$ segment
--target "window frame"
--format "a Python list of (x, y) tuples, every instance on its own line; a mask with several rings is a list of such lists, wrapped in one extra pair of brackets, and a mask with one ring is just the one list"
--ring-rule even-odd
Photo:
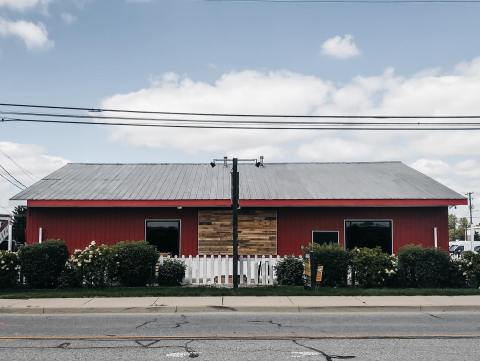
[(157, 222), (174, 222), (172, 221), (178, 222), (179, 226), (179, 257), (182, 256), (182, 223), (181, 219), (169, 218), (170, 219), (159, 218), (161, 219), (153, 218), (151, 219), (145, 219), (144, 224), (144, 241), (148, 243), (147, 238), (147, 222), (152, 222), (150, 221)]
[(313, 237), (315, 232), (324, 233), (337, 233), (337, 245), (340, 245), (340, 237), (339, 239), (340, 231), (338, 230), (321, 230), (313, 229), (311, 232), (311, 243), (314, 244), (314, 237)]
[(349, 219), (344, 219), (343, 226), (344, 224), (344, 230), (343, 228), (344, 234), (344, 250), (347, 250), (346, 245), (347, 242), (346, 237), (346, 222), (352, 221), (355, 222), (355, 221), (364, 222), (373, 221), (373, 222), (377, 221), (379, 222), (386, 221), (390, 222), (391, 226), (391, 253), (389, 254), (393, 255), (394, 253), (394, 223), (393, 219), (381, 218), (369, 218), (365, 219), (357, 218), (347, 218)]

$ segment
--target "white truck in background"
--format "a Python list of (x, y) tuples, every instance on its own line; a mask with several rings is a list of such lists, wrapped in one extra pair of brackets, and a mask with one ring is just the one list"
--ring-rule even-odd
[(470, 241), (457, 240), (455, 241), (450, 241), (449, 244), (449, 251), (451, 254), (455, 254), (457, 255), (461, 254), (466, 251), (472, 251), (478, 253), (480, 252), (480, 241), (474, 241), (473, 244), (473, 250), (472, 247), (472, 242)]

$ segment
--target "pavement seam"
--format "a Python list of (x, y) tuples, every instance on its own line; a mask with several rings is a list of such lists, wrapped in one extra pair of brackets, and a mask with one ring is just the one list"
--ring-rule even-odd
[(83, 306), (92, 301), (94, 299), (92, 298), (89, 299), (84, 303), (81, 305)]
[(157, 297), (153, 303), (154, 304), (149, 305), (152, 306), (157, 306), (157, 301), (161, 298), (159, 297), (161, 296)]

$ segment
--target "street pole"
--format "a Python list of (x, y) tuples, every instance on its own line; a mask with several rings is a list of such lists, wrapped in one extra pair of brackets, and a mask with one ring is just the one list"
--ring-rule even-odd
[(238, 288), (240, 277), (239, 279), (238, 270), (239, 257), (238, 250), (238, 211), (240, 207), (239, 200), (239, 178), (238, 165), (239, 161), (244, 162), (254, 162), (255, 166), (258, 168), (263, 166), (264, 157), (262, 155), (259, 162), (257, 159), (242, 159), (234, 158), (229, 160), (226, 156), (222, 159), (213, 159), (210, 165), (213, 169), (215, 167), (217, 161), (222, 161), (225, 167), (227, 167), (229, 161), (232, 161), (231, 182), (231, 198), (232, 220), (232, 240), (233, 282), (233, 288)]
[(238, 278), (238, 219), (239, 197), (239, 183), (238, 162), (238, 158), (233, 158), (233, 163), (231, 175), (231, 182), (232, 194), (231, 198), (232, 204), (232, 228), (233, 260), (233, 288), (238, 288), (239, 279)]
[(469, 201), (469, 205), (470, 223), (470, 233), (471, 249), (472, 253), (474, 250), (474, 234), (475, 234), (474, 230), (472, 212), (473, 207), (472, 202), (472, 192), (468, 192)]

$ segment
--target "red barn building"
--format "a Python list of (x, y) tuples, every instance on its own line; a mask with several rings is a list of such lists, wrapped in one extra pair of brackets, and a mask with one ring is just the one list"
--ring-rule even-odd
[[(384, 251), (396, 253), (400, 247), (411, 243), (448, 249), (448, 206), (467, 205), (467, 200), (461, 195), (432, 179), (400, 162), (368, 162), (362, 163), (266, 163), (259, 167), (248, 164), (239, 164), (240, 182), (239, 254), (300, 254), (302, 245), (312, 243), (337, 243), (347, 248), (380, 246)], [(35, 243), (42, 239), (64, 239), (71, 251), (84, 247), (94, 240), (98, 243), (112, 244), (124, 240), (144, 240), (156, 245), (161, 252), (182, 255), (213, 254), (231, 254), (230, 168), (219, 164), (214, 168), (207, 164), (68, 164), (15, 196), (13, 200), (27, 200), (27, 243)]]

